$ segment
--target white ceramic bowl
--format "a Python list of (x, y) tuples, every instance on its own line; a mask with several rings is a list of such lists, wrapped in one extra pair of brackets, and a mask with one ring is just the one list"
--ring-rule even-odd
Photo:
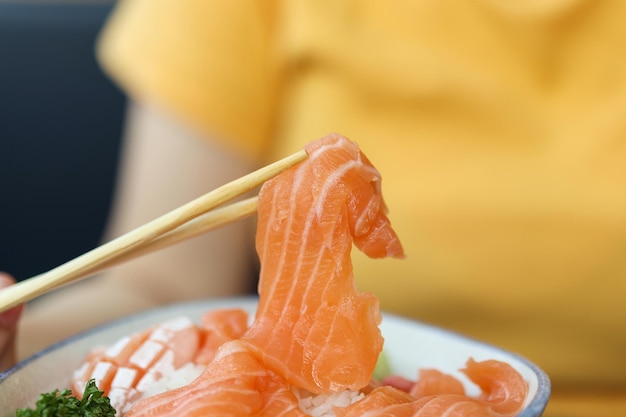
[[(0, 417), (13, 417), (17, 408), (32, 407), (41, 393), (64, 388), (68, 386), (72, 371), (82, 364), (85, 355), (92, 347), (112, 343), (121, 337), (173, 317), (184, 315), (198, 321), (203, 313), (211, 309), (240, 306), (252, 314), (256, 307), (256, 298), (235, 298), (179, 304), (152, 310), (122, 319), (81, 334), (54, 345), (25, 360), (0, 376)], [(435, 368), (453, 374), (467, 383), (468, 391), (475, 389), (459, 371), (470, 356), (476, 360), (495, 359), (507, 362), (520, 372), (529, 384), (529, 394), (524, 408), (519, 417), (537, 417), (542, 415), (550, 395), (550, 382), (548, 376), (534, 364), (517, 355), (487, 344), (479, 342), (439, 328), (383, 313), (382, 332), (385, 339), (384, 349), (389, 359), (393, 372), (408, 378), (416, 378), (418, 368)]]

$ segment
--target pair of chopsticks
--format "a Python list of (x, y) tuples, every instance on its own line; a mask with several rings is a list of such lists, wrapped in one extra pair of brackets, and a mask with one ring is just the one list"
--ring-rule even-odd
[(224, 204), (249, 191), (283, 171), (306, 159), (307, 153), (302, 150), (222, 186), (154, 220), (100, 246), (49, 271), (0, 290), (0, 312), (35, 298), (63, 285), (88, 277), (120, 263), (193, 237), (219, 227), (253, 215), (257, 208), (257, 198), (255, 197), (228, 205)]

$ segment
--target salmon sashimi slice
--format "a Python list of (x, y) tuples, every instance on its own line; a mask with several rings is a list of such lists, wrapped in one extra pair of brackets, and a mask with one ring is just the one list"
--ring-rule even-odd
[(126, 417), (182, 417), (218, 416), (223, 417), (270, 416), (302, 417), (306, 415), (299, 410), (297, 399), (284, 380), (266, 368), (246, 346), (237, 339), (226, 343), (219, 348), (214, 360), (210, 362), (204, 372), (190, 384), (137, 402), (126, 415)]
[(270, 373), (264, 381), (264, 386), (262, 386), (260, 391), (262, 395), (264, 404), (262, 410), (254, 417), (307, 417), (306, 413), (302, 411), (298, 400), (290, 386), (280, 377), (276, 374)]
[(462, 371), (468, 376), (470, 380), (480, 387), (482, 391), (481, 399), (495, 411), (501, 415), (515, 415), (522, 409), (525, 399), (528, 394), (528, 385), (521, 374), (508, 363), (496, 360), (488, 360), (478, 362), (470, 358)]
[(141, 397), (143, 392), (163, 376), (171, 373), (194, 359), (199, 350), (202, 329), (186, 317), (175, 317), (151, 328), (119, 339), (107, 348), (95, 348), (88, 354), (85, 362), (73, 374), (70, 386), (74, 394), (80, 398), (88, 381), (94, 378), (97, 387), (111, 399), (111, 404), (121, 413), (135, 400)]
[(435, 369), (423, 369), (419, 371), (419, 377), (416, 383), (410, 388), (409, 393), (414, 397), (419, 398), (429, 396), (447, 394), (462, 395), (466, 394), (465, 389), (462, 383), (452, 375), (447, 374)]
[(383, 341), (379, 328), (380, 318), (377, 299), (371, 294), (359, 294), (354, 283), (350, 254), (353, 242), (367, 254), (374, 257), (403, 256), (403, 251), (398, 238), (390, 225), (381, 193), (381, 176), (353, 142), (339, 135), (331, 135), (307, 145), (308, 158), (301, 164), (284, 172), (264, 184), (260, 191), (256, 242), (261, 264), (259, 291), (260, 300), (254, 321), (241, 338), (222, 344), (201, 375), (188, 385), (136, 403), (127, 416), (193, 416), (208, 415), (233, 416), (305, 416), (292, 388), (297, 387), (309, 393), (339, 392), (347, 389), (355, 391), (369, 384)]
[(248, 313), (241, 309), (236, 308), (232, 309), (221, 309), (209, 311), (202, 316), (201, 321), (204, 332), (204, 339), (194, 361), (194, 363), (207, 365), (213, 358), (218, 348), (227, 341), (234, 340), (240, 338), (248, 328)]
[[(460, 395), (437, 395), (425, 397), (417, 400), (406, 401), (406, 398), (390, 396), (388, 392), (373, 392), (361, 401), (349, 407), (335, 409), (337, 417), (438, 417), (501, 417), (514, 415), (503, 415), (493, 411), (490, 407), (468, 397)], [(391, 387), (382, 387), (400, 392), (404, 392)]]
[(150, 331), (146, 330), (132, 335), (123, 337), (117, 341), (107, 349), (104, 351), (104, 359), (111, 362), (115, 363), (120, 366), (128, 363), (131, 357), (148, 338)]
[(469, 416), (476, 417), (503, 417), (502, 415), (495, 412), (489, 407), (466, 396), (449, 394), (451, 395), (439, 395), (424, 397), (410, 404), (397, 406), (389, 411), (389, 416), (405, 417), (465, 417)]
[(378, 327), (381, 320), (377, 298), (370, 293), (359, 293), (355, 285), (350, 254), (353, 242), (368, 255), (375, 257), (403, 257), (402, 247), (388, 220), (381, 192), (381, 175), (359, 149), (358, 145), (339, 135), (333, 134), (309, 144), (306, 148), (308, 159), (264, 184), (260, 191), (256, 243), (261, 265), (259, 288), (260, 301), (254, 323), (244, 336), (245, 341), (267, 366), (292, 384), (314, 393), (336, 392), (347, 389), (357, 390), (368, 384), (384, 341)]
[[(420, 378), (410, 389), (410, 393), (393, 386), (385, 386), (375, 389), (361, 401), (343, 409), (336, 409), (337, 417), (363, 416), (366, 410), (368, 416), (419, 417), (462, 416), (509, 417), (514, 416), (520, 412), (528, 392), (527, 384), (519, 373), (507, 363), (495, 360), (489, 360), (478, 362), (470, 358), (462, 371), (481, 389), (481, 394), (476, 397), (467, 396), (461, 382), (452, 375), (445, 374), (437, 370), (425, 369), (420, 371)], [(403, 379), (401, 383), (402, 389), (406, 386)]]
[(248, 314), (241, 309), (218, 309), (203, 314), (200, 327), (187, 317), (176, 317), (165, 321), (151, 328), (119, 339), (108, 347), (98, 347), (91, 350), (83, 363), (73, 374), (71, 385), (73, 393), (80, 398), (88, 381), (94, 378), (98, 388), (110, 397), (118, 410), (122, 410), (129, 401), (148, 392), (151, 386), (161, 378), (189, 364), (206, 366), (213, 358), (217, 350), (223, 343), (241, 337), (248, 328)]
[(409, 404), (416, 399), (409, 394), (392, 386), (383, 386), (374, 389), (361, 400), (347, 407), (338, 407), (334, 409), (336, 417), (357, 417), (368, 416), (373, 412), (377, 415), (386, 415), (387, 410), (399, 404)]

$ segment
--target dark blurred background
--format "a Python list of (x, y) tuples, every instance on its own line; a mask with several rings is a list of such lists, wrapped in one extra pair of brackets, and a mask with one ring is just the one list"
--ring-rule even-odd
[(94, 54), (95, 39), (113, 4), (105, 1), (31, 2), (20, 0), (12, 2), (0, 1), (0, 269), (11, 273), (20, 280), (48, 270), (98, 245), (100, 241), (110, 204), (116, 170), (125, 101), (123, 94), (107, 79), (98, 66)]

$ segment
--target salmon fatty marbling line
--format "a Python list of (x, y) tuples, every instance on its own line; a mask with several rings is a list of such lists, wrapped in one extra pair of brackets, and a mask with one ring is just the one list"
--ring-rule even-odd
[[(381, 190), (381, 176), (355, 143), (336, 133), (307, 144), (308, 159), (264, 184), (259, 194), (258, 224), (256, 244), (261, 263), (258, 310), (249, 328), (245, 316), (230, 311), (226, 316), (214, 311), (214, 318), (205, 320), (213, 329), (198, 326), (196, 336), (186, 327), (177, 330), (187, 333), (161, 332), (156, 342), (152, 333), (142, 334), (142, 343), (131, 344), (137, 352), (147, 342), (159, 344), (154, 351), (173, 352), (167, 366), (163, 365), (164, 352), (145, 358), (146, 367), (137, 371), (123, 398), (127, 417), (169, 417), (219, 415), (224, 416), (311, 416), (306, 404), (326, 405), (325, 411), (315, 411), (316, 416), (359, 416), (366, 412), (368, 416), (440, 416), (444, 415), (513, 416), (520, 411), (527, 393), (527, 385), (519, 373), (506, 363), (497, 361), (476, 362), (469, 359), (464, 373), (483, 390), (479, 397), (467, 396), (460, 381), (436, 371), (425, 371), (423, 379), (401, 386), (392, 382), (381, 386), (372, 382), (372, 374), (383, 345), (383, 338), (379, 329), (381, 318), (377, 299), (373, 294), (359, 292), (355, 286), (350, 255), (353, 244), (370, 257), (404, 257), (403, 248), (389, 221)], [(155, 380), (180, 361), (176, 348), (192, 363), (203, 365), (200, 374), (186, 385), (135, 401), (140, 395), (137, 384), (148, 375)], [(93, 376), (94, 362), (103, 361), (101, 354), (88, 362), (74, 381), (79, 386)], [(118, 369), (130, 366), (119, 363)]]

